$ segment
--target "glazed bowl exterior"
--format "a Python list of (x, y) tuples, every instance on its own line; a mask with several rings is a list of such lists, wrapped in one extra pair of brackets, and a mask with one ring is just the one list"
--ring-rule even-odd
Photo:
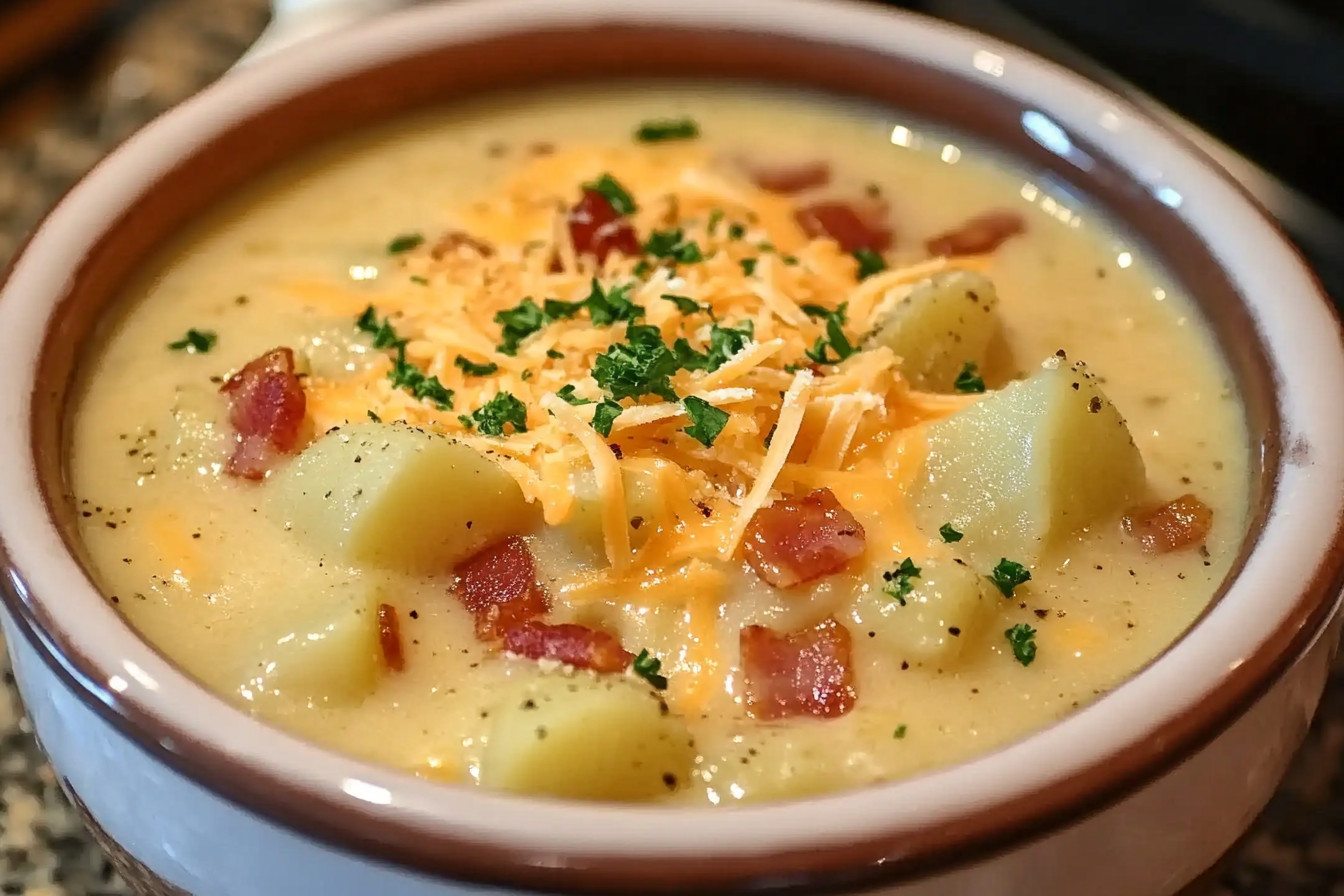
[[(1344, 464), (1344, 355), (1338, 322), (1310, 273), (1264, 215), (1211, 163), (1117, 97), (1021, 51), (969, 32), (907, 14), (824, 0), (680, 0), (674, 5), (623, 0), (467, 0), (409, 11), (286, 50), (240, 70), (146, 128), (101, 163), (49, 216), (12, 267), (0, 298), (0, 508), (5, 634), (21, 690), (62, 783), (125, 874), (143, 894), (335, 896), (519, 893), (780, 892), (1168, 896), (1194, 886), (1236, 842), (1273, 793), (1314, 714), (1338, 640)], [(1193, 294), (1232, 367), (1248, 416), (1255, 456), (1252, 525), (1233, 573), (1201, 620), (1169, 650), (1112, 693), (1031, 737), (974, 760), (891, 784), (775, 805), (714, 810), (562, 803), (435, 784), (325, 750), (252, 719), (205, 690), (135, 635), (89, 580), (62, 471), (72, 375), (103, 313), (156, 246), (242, 183), (323, 139), (412, 110), (497, 89), (633, 76), (746, 80), (816, 89), (887, 104), (991, 143), (1108, 210)]]

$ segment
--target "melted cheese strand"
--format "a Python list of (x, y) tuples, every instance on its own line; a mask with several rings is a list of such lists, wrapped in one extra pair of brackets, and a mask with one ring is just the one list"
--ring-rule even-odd
[(587, 453), (594, 469), (602, 505), (602, 525), (607, 559), (614, 570), (621, 571), (629, 565), (631, 549), (629, 538), (623, 482), (620, 465), (611, 449), (574, 408), (552, 394), (541, 397), (541, 406), (555, 415), (556, 421), (565, 431), (578, 440)]

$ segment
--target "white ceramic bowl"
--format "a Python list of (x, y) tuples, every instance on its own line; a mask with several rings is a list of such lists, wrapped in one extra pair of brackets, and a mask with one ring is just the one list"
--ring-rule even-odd
[[(677, 0), (471, 0), (412, 10), (282, 52), (237, 72), (143, 130), (99, 165), (48, 217), (15, 264), (0, 299), (0, 532), (5, 558), (4, 628), (23, 695), (63, 782), (130, 879), (146, 894), (348, 896), (546, 891), (615, 893), (766, 891), (1161, 896), (1189, 887), (1231, 847), (1271, 795), (1313, 715), (1337, 639), (1344, 495), (1344, 360), (1338, 323), (1309, 273), (1270, 222), (1213, 165), (1114, 96), (1019, 50), (943, 24), (868, 7), (815, 0)], [(1258, 511), (1236, 572), (1195, 628), (1115, 692), (1037, 734), (986, 756), (898, 783), (778, 805), (711, 810), (568, 804), (437, 785), (324, 750), (245, 716), (196, 684), (130, 631), (85, 575), (62, 473), (62, 427), (71, 372), (99, 314), (156, 244), (257, 171), (328, 136), (413, 108), (498, 87), (624, 75), (693, 75), (805, 85), (889, 103), (984, 138), (1093, 197), (1151, 245), (1200, 302), (1236, 373), (1260, 453), (1253, 490)]]

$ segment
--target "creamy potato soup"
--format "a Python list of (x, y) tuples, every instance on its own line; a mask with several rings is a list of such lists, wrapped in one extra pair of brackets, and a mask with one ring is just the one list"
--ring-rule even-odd
[(1049, 724), (1114, 687), (1174, 642), (1209, 602), (1243, 538), (1249, 482), (1245, 420), (1228, 372), (1187, 297), (1095, 207), (969, 142), (889, 112), (757, 89), (653, 84), (499, 97), (426, 115), (327, 148), (270, 177), (183, 236), (138, 283), (87, 363), (69, 451), (72, 479), (98, 581), (129, 622), (169, 657), (236, 706), (335, 749), (431, 778), (537, 795), (722, 805), (862, 786), (975, 756)]

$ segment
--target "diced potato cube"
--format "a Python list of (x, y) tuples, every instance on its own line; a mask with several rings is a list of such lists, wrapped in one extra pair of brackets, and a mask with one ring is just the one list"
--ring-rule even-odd
[(242, 664), (237, 693), (250, 702), (261, 703), (279, 700), (289, 704), (332, 705), (357, 704), (374, 689), (383, 669), (377, 626), (378, 589), (359, 580), (326, 584), (324, 593), (306, 595), (294, 603), (305, 608), (290, 618), (269, 623)]
[(1035, 373), (929, 427), (925, 477), (914, 492), (920, 524), (930, 533), (946, 522), (965, 535), (958, 548), (987, 569), (1003, 557), (1022, 563), (1034, 562), (1053, 542), (1131, 504), (1141, 494), (1145, 480), (1144, 463), (1121, 416), (1083, 366), (1053, 356)]
[(964, 644), (978, 636), (992, 620), (1000, 601), (987, 588), (986, 580), (969, 567), (950, 560), (930, 560), (921, 562), (919, 576), (908, 579), (912, 589), (906, 594), (897, 596), (886, 589), (896, 587), (879, 576), (870, 588), (856, 598), (852, 612), (855, 631), (875, 633), (868, 643), (873, 647), (906, 660), (948, 662), (958, 658)]
[[(591, 469), (585, 469), (572, 476), (574, 501), (569, 515), (561, 525), (574, 546), (600, 555), (604, 549), (602, 514), (603, 507), (595, 475)], [(622, 475), (626, 506), (626, 517), (630, 525), (629, 536), (632, 548), (639, 548), (657, 527), (664, 513), (664, 504), (658, 488), (658, 476), (657, 471), (625, 467), (622, 471)]]
[(888, 346), (901, 360), (901, 372), (917, 388), (932, 391), (951, 392), (957, 375), (968, 361), (983, 369), (989, 357), (991, 343), (1000, 332), (1001, 324), (997, 313), (998, 295), (992, 282), (980, 274), (962, 269), (937, 274), (916, 285), (897, 301), (868, 339), (868, 345)]
[[(795, 738), (796, 726), (826, 726), (838, 742), (850, 745), (874, 742), (879, 735), (860, 737), (855, 732), (864, 730), (863, 720), (857, 713), (838, 720), (799, 720), (788, 726), (755, 726), (745, 729), (731, 729), (706, 746), (706, 755), (725, 755), (725, 761), (712, 770), (708, 783), (726, 801), (733, 800), (747, 804), (793, 799), (869, 784), (883, 773), (881, 764), (864, 748), (829, 749), (815, 738)], [(846, 730), (835, 731), (839, 725)]]
[(642, 801), (666, 795), (687, 781), (696, 753), (691, 736), (683, 720), (670, 714), (661, 698), (645, 684), (625, 676), (580, 674), (539, 674), (535, 680), (509, 694), (491, 713), (492, 724), (480, 762), (480, 781), (483, 786), (522, 793), (591, 800)]
[(535, 516), (516, 483), (499, 466), (469, 446), (437, 434), (402, 425), (368, 423), (334, 430), (311, 445), (293, 462), (274, 475), (269, 483), (271, 515), (291, 526), (334, 560), (350, 563), (368, 563), (411, 572), (441, 572), (493, 542), (532, 527)]

